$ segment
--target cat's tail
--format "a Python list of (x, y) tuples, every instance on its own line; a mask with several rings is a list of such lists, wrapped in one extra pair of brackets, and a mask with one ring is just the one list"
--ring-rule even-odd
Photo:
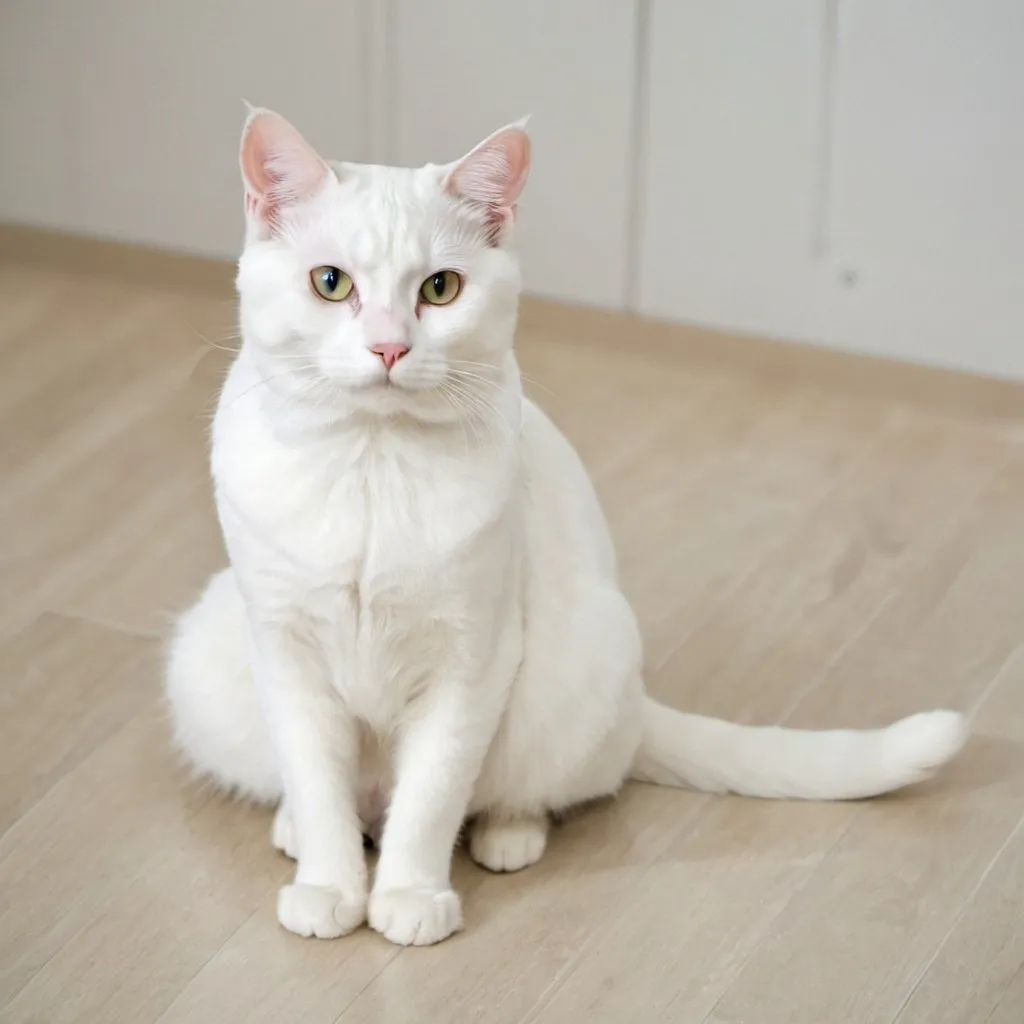
[(645, 698), (643, 738), (632, 770), (633, 779), (667, 785), (688, 786), (711, 792), (731, 792), (752, 797), (827, 800), (859, 799), (878, 795), (923, 780), (956, 755), (966, 741), (967, 729), (963, 716), (953, 711), (937, 710), (916, 714), (881, 729), (812, 731), (775, 727), (752, 727), (680, 712)]

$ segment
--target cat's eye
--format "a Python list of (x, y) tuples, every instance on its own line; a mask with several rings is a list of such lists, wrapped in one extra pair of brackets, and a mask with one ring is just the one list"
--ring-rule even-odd
[(310, 273), (311, 284), (316, 294), (327, 301), (338, 302), (343, 301), (348, 298), (353, 289), (353, 282), (350, 276), (337, 267), (324, 265), (314, 268)]
[(459, 295), (462, 285), (462, 280), (457, 272), (450, 270), (443, 270), (434, 274), (423, 282), (420, 289), (420, 297), (430, 305), (441, 306), (449, 304)]

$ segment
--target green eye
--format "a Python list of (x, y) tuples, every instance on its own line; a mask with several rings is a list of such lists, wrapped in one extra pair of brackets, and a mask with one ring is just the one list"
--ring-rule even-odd
[(436, 273), (424, 281), (420, 289), (420, 296), (427, 303), (432, 305), (441, 306), (451, 303), (461, 291), (462, 279), (455, 271), (445, 270)]
[(353, 289), (353, 282), (350, 276), (336, 267), (330, 266), (320, 266), (313, 269), (310, 273), (310, 281), (315, 292), (323, 299), (334, 302), (344, 301), (350, 295)]

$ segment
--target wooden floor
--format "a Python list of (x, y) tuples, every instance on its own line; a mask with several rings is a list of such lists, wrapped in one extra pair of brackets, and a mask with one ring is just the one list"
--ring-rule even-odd
[(639, 325), (535, 304), (523, 313), (522, 360), (539, 397), (581, 449), (604, 498), (646, 638), (650, 688), (660, 698), (699, 712), (812, 726), (874, 724), (940, 704), (973, 713), (976, 733), (963, 757), (939, 779), (890, 799), (842, 805), (778, 804), (630, 785), (619, 800), (566, 822), (540, 865), (514, 877), (489, 876), (459, 856), (455, 880), (465, 899), (467, 931), (436, 948), (400, 950), (366, 930), (332, 943), (295, 938), (276, 926), (273, 899), (290, 866), (269, 847), (269, 812), (227, 803), (187, 780), (170, 749), (160, 694), (161, 640), (170, 617), (223, 561), (205, 473), (204, 438), (234, 314), (228, 292), (9, 259), (0, 265), (0, 1012), (3, 1022), (365, 1024), (649, 1022), (692, 1024), (1022, 1024), (1024, 1006), (1024, 393), (871, 368), (729, 343)]

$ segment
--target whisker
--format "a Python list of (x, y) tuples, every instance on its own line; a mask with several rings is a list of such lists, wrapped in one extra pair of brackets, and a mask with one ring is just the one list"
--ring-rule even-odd
[(524, 373), (521, 372), (520, 376), (523, 382), (537, 388), (553, 398), (557, 398), (555, 392), (535, 379), (528, 376)]
[[(260, 386), (269, 386), (272, 381), (288, 375), (293, 375), (296, 371), (295, 366), (288, 369), (268, 376), (261, 376), (259, 380), (233, 398), (224, 409), (229, 409), (238, 401), (249, 394)], [(314, 380), (303, 381), (300, 377), (296, 383), (312, 386), (320, 382)], [(290, 396), (280, 396), (284, 400), (300, 396)], [(316, 370), (315, 366), (309, 365), (304, 369)]]
[[(451, 367), (471, 367), (498, 373), (502, 372), (491, 364), (470, 360), (455, 359), (450, 361)], [(553, 391), (535, 379), (520, 370), (520, 377), (522, 381), (545, 392), (553, 398), (557, 397)], [(502, 386), (502, 382), (495, 382), (486, 377), (482, 378), (498, 387)]]
[(442, 385), (445, 394), (449, 399), (454, 409), (459, 415), (459, 421), (462, 426), (464, 436), (468, 442), (467, 429), (472, 432), (474, 442), (479, 446), (483, 440), (477, 430), (476, 422), (480, 417), (479, 412), (469, 400), (469, 396), (452, 381), (445, 381)]
[(233, 355), (237, 355), (238, 349), (223, 345), (213, 341), (197, 330), (193, 329), (193, 333), (206, 345), (210, 348), (215, 350), (227, 352)]
[[(515, 436), (515, 430), (498, 407), (484, 395), (473, 391), (467, 385), (456, 378), (450, 378), (448, 384), (452, 391), (460, 396), (467, 412), (480, 421), (482, 425), (488, 428), (492, 438), (499, 441), (506, 440)], [(504, 427), (506, 432), (506, 438), (495, 438), (494, 432), (499, 426)]]
[(441, 394), (456, 413), (456, 420), (462, 433), (465, 447), (468, 456), (470, 444), (469, 429), (473, 430), (474, 435), (473, 440), (478, 444), (480, 443), (471, 419), (463, 415), (465, 408), (460, 402), (457, 395), (451, 390), (449, 385), (446, 381), (442, 381), (439, 389)]

